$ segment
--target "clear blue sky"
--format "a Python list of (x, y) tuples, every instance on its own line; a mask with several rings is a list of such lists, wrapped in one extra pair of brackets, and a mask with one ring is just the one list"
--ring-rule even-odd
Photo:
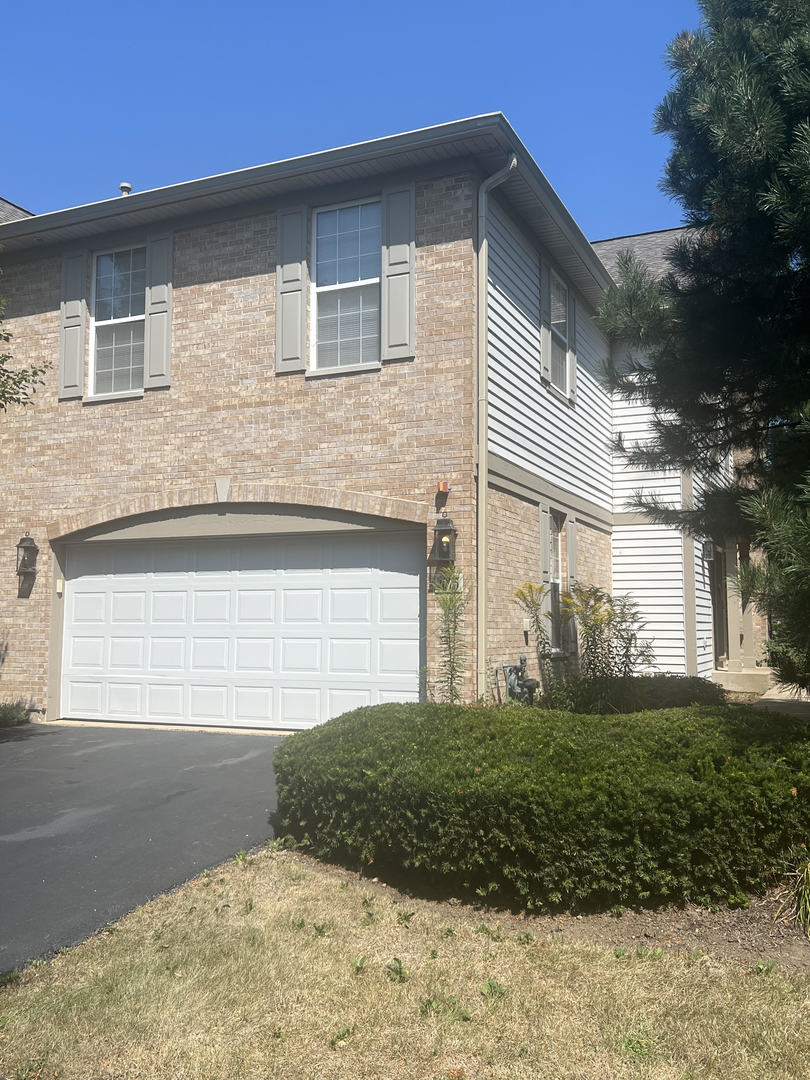
[(591, 240), (679, 225), (679, 209), (657, 190), (669, 141), (652, 133), (652, 111), (670, 84), (664, 57), (666, 45), (680, 30), (698, 26), (697, 0), (545, 0), (483, 3), (410, 0), (405, 3), (270, 2), (169, 0), (162, 4), (43, 0), (37, 4), (6, 4), (2, 27), (4, 100), (0, 165), (0, 195), (39, 213), (117, 196), (119, 181), (129, 180), (137, 191), (497, 110), (504, 112), (586, 234)]

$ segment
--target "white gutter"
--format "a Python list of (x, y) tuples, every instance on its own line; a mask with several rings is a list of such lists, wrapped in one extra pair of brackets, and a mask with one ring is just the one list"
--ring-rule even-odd
[(476, 510), (476, 578), (477, 592), (476, 615), (477, 637), (477, 698), (486, 698), (488, 690), (487, 634), (487, 614), (488, 592), (487, 586), (488, 472), (488, 252), (487, 219), (489, 192), (507, 180), (518, 165), (517, 155), (512, 151), (505, 167), (483, 181), (478, 190), (476, 307), (477, 311), (477, 397), (475, 446), (477, 487)]

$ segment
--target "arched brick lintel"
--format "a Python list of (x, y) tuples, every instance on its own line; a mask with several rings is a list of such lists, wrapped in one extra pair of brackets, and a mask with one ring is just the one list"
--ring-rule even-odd
[[(232, 483), (226, 501), (230, 504), (274, 503), (355, 513), (425, 525), (434, 510), (429, 503), (366, 493), (298, 484), (276, 483)], [(49, 540), (53, 541), (92, 527), (142, 514), (199, 506), (215, 505), (217, 501), (212, 484), (198, 487), (166, 488), (150, 494), (71, 512), (48, 524), (47, 531)]]

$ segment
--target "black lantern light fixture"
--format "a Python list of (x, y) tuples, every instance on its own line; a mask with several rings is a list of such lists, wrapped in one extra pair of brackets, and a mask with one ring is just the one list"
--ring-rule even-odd
[(434, 539), (433, 556), (435, 562), (446, 565), (454, 562), (457, 532), (452, 520), (447, 517), (440, 517), (434, 527)]
[(33, 538), (32, 539), (27, 531), (19, 541), (16, 547), (17, 555), (17, 573), (21, 585), (27, 581), (32, 583), (37, 573), (36, 565), (39, 549)]

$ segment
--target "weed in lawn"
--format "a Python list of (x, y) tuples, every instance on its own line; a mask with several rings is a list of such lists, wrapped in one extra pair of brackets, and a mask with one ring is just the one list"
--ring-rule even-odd
[(361, 901), (364, 908), (370, 908), (373, 904), (375, 900), (375, 895), (372, 893), (363, 894)]
[(500, 924), (496, 924), (494, 928), (490, 927), (485, 924), (480, 924), (475, 928), (477, 932), (488, 937), (492, 940), (498, 942), (502, 941), (504, 936)]
[(245, 849), (240, 849), (234, 856), (234, 863), (244, 870), (248, 868), (253, 861), (253, 857), (249, 855)]
[(405, 927), (409, 929), (411, 921), (416, 913), (412, 911), (403, 910), (397, 913), (397, 924)]
[(367, 964), (367, 958), (364, 954), (363, 956), (350, 958), (350, 963), (352, 970), (355, 975), (360, 975), (365, 972)]
[(429, 959), (434, 960), (438, 958), (438, 952), (436, 949), (432, 948), (429, 953)]
[(656, 1056), (656, 1040), (647, 1027), (642, 1027), (637, 1032), (621, 1037), (620, 1044), (622, 1051), (630, 1057), (638, 1061), (648, 1061)]
[(469, 1012), (459, 1004), (459, 998), (455, 996), (445, 996), (439, 995), (424, 998), (420, 1003), (420, 1014), (424, 1017), (445, 1017), (452, 1020), (467, 1022), (471, 1020)]
[(356, 1030), (356, 1025), (348, 1026), (342, 1023), (328, 1041), (332, 1050), (338, 1050), (345, 1047)]
[(489, 978), (482, 983), (480, 988), (480, 992), (486, 1002), (493, 1003), (505, 997), (508, 992), (504, 986), (494, 978)]
[(314, 936), (318, 938), (322, 938), (327, 936), (329, 931), (328, 924), (326, 923), (314, 923), (313, 926)]
[(386, 971), (389, 979), (395, 983), (401, 983), (409, 980), (410, 976), (409, 972), (404, 968), (400, 958), (394, 957), (386, 966)]
[(525, 945), (532, 944), (535, 940), (535, 935), (530, 931), (519, 932), (517, 939), (518, 944)]
[(375, 912), (372, 910), (365, 910), (363, 918), (363, 925), (367, 926), (371, 925), (375, 923), (377, 918)]
[(627, 957), (628, 951), (626, 947), (622, 946), (618, 946), (614, 948), (614, 956), (618, 959), (623, 959)]
[(19, 982), (21, 976), (19, 970), (15, 968), (16, 969), (0, 974), (0, 987), (4, 987), (13, 985)]
[(245, 899), (242, 910), (242, 914), (246, 915), (252, 912), (254, 908), (254, 898), (250, 896)]
[(637, 958), (642, 959), (657, 960), (662, 958), (663, 954), (663, 949), (659, 947), (651, 950), (641, 945), (636, 948), (636, 954)]
[(750, 973), (757, 976), (770, 975), (775, 966), (775, 961), (771, 960), (772, 961), (760, 961), (748, 970)]
[(448, 938), (456, 936), (456, 930), (451, 927), (445, 927), (442, 931), (442, 937)]
[(296, 929), (303, 929), (306, 924), (306, 920), (301, 917), (293, 917), (291, 920), (291, 925)]

